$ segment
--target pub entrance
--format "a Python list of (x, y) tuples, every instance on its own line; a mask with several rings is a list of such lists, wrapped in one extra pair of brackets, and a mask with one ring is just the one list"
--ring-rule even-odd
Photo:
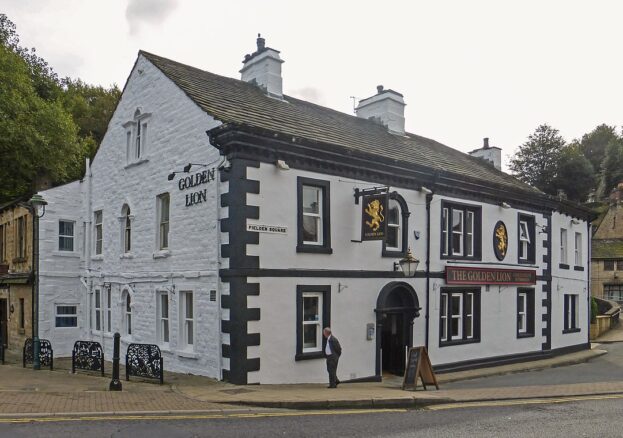
[(0, 339), (5, 349), (8, 345), (8, 338), (7, 340), (8, 332), (8, 312), (7, 299), (0, 299)]
[(419, 302), (415, 291), (407, 282), (389, 282), (381, 291), (377, 300), (376, 314), (377, 324), (376, 348), (377, 352), (376, 374), (379, 378), (385, 373), (400, 375), (404, 373), (407, 347), (413, 347), (413, 319), (419, 315)]

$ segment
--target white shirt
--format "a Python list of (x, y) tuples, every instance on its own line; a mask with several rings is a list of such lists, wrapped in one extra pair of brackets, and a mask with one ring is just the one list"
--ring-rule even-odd
[(331, 351), (330, 343), (331, 335), (327, 338), (325, 350), (325, 354), (328, 356), (332, 354), (332, 349)]

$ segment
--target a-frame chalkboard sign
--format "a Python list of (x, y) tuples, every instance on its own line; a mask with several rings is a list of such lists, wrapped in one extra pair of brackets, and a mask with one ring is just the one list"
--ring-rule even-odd
[(402, 387), (403, 390), (412, 389), (416, 391), (419, 377), (424, 388), (426, 391), (428, 385), (435, 385), (436, 389), (440, 389), (439, 388), (427, 351), (426, 347), (421, 346), (419, 347), (414, 347), (409, 349)]

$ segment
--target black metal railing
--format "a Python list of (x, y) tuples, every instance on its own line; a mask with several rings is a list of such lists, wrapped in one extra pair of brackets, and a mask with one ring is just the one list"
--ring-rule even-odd
[(101, 371), (101, 375), (104, 376), (104, 353), (101, 345), (99, 342), (91, 341), (81, 341), (79, 340), (74, 343), (72, 354), (72, 373), (76, 373), (76, 369), (91, 371)]

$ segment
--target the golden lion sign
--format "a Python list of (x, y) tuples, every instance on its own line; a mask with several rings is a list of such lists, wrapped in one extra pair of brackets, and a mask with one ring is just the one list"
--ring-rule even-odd
[(385, 216), (387, 208), (387, 199), (386, 195), (371, 195), (365, 197), (362, 206), (362, 240), (381, 240), (385, 238)]
[(373, 199), (367, 206), (365, 212), (372, 218), (371, 221), (366, 221), (366, 223), (375, 233), (380, 228), (381, 224), (385, 219), (383, 213), (383, 206), (378, 199)]

